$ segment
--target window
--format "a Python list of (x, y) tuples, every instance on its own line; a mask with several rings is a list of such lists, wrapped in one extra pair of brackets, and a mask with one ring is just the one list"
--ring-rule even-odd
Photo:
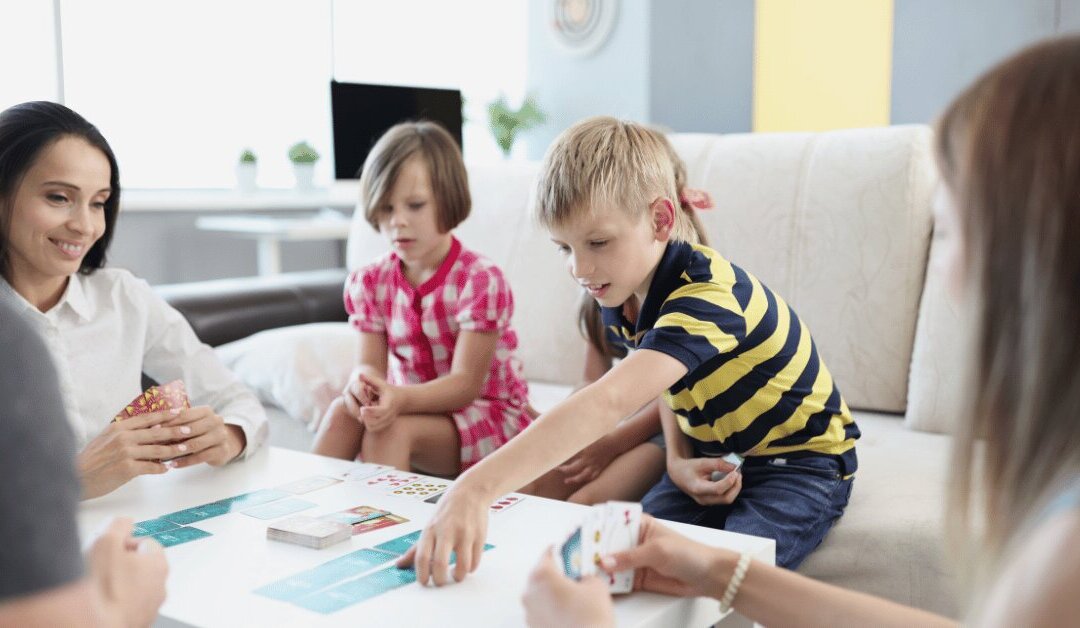
[(17, 2), (0, 2), (0, 56), (3, 60), (0, 71), (0, 110), (22, 102), (33, 100), (57, 100), (57, 82), (55, 43), (55, 30), (53, 4), (51, 0), (21, 0)]

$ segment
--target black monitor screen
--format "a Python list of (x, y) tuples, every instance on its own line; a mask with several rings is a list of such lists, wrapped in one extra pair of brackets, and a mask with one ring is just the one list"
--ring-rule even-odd
[(336, 179), (356, 179), (372, 146), (387, 129), (401, 121), (428, 120), (443, 124), (461, 147), (462, 141), (462, 100), (460, 90), (347, 83), (331, 81), (331, 94), (333, 138)]

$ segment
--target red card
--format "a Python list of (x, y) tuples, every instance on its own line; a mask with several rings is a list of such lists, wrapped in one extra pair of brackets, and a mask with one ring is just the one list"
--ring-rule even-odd
[(152, 386), (132, 400), (114, 417), (113, 422), (144, 414), (170, 409), (177, 409), (190, 408), (191, 406), (182, 380), (176, 380), (162, 385)]

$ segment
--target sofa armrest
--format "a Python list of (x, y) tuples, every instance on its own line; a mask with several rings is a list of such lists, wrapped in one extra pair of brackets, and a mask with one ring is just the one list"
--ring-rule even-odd
[(268, 329), (306, 323), (347, 321), (343, 300), (343, 287), (348, 271), (340, 269), (287, 273), (274, 276), (216, 280), (156, 286), (155, 290), (187, 319), (200, 339), (213, 347)]

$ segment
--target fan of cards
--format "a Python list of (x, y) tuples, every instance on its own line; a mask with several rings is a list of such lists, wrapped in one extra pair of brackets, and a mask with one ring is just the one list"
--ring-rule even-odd
[(175, 380), (165, 384), (152, 386), (129, 402), (113, 419), (113, 422), (136, 416), (165, 410), (190, 408), (191, 406), (182, 380)]
[(608, 578), (609, 590), (613, 593), (629, 593), (633, 588), (634, 570), (628, 570), (607, 574), (600, 566), (600, 560), (605, 556), (631, 549), (638, 544), (642, 512), (641, 505), (637, 503), (612, 501), (592, 507), (581, 526), (577, 528), (560, 544), (555, 547), (556, 560), (560, 561), (566, 575), (575, 579), (591, 576), (599, 576)]

